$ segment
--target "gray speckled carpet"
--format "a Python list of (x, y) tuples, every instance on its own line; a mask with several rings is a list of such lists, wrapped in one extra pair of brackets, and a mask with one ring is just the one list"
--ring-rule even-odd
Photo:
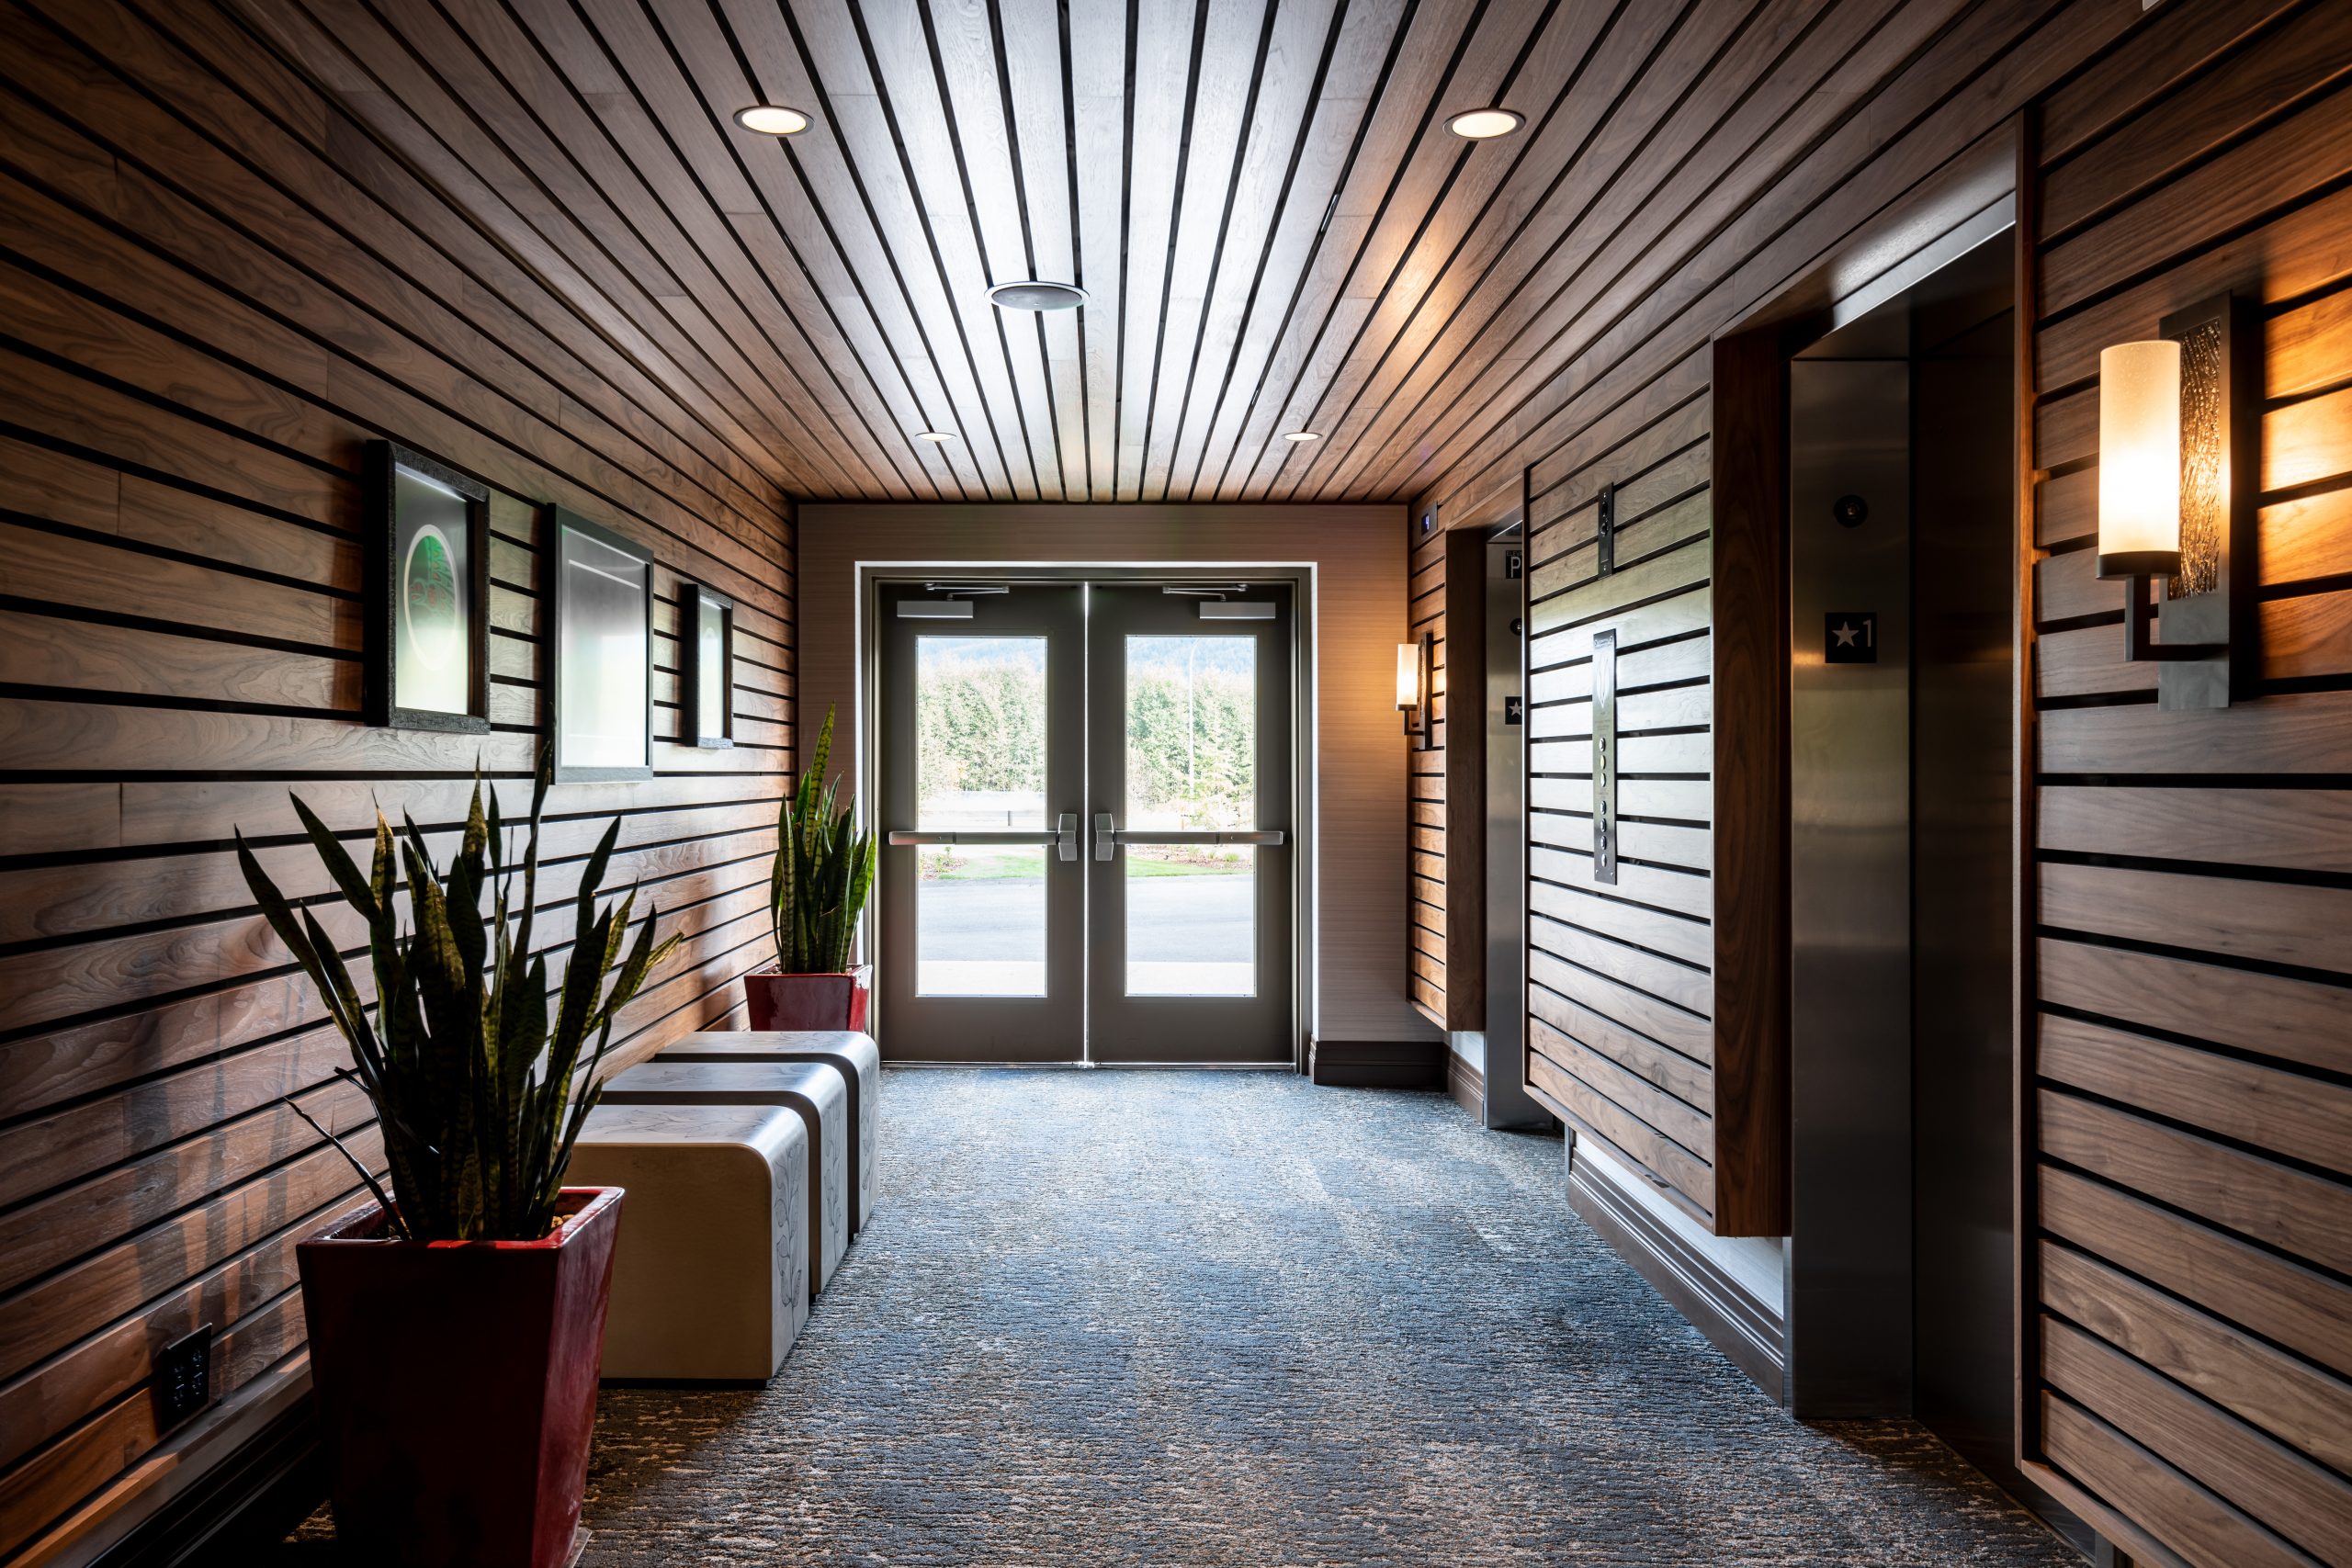
[[(1922, 1429), (1907, 1422), (1798, 1425), (1709, 1345), (1568, 1210), (1558, 1140), (1487, 1133), (1441, 1096), (1317, 1088), (1282, 1073), (891, 1071), (884, 1085), (884, 1197), (778, 1377), (762, 1390), (605, 1389), (590, 1477), (584, 1568), (784, 1565), (1426, 1565), (1521, 1564), (2080, 1568), (2080, 1559)], [(282, 1554), (284, 1568), (334, 1562), (331, 1523), (322, 1507)]]
[(898, 1072), (886, 1080), (884, 1199), (779, 1376), (762, 1391), (605, 1390), (590, 1484), (586, 1568), (650, 1564), (1339, 1564), (2076, 1565), (2081, 1561), (1917, 1427), (1898, 1422), (1810, 1428), (1792, 1422), (1569, 1212), (1558, 1141), (1487, 1133), (1436, 1095), (1318, 1089), (1286, 1074)]

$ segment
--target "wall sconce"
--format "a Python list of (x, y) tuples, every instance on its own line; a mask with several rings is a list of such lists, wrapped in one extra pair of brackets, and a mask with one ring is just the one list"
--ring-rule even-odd
[(1433, 634), (1425, 631), (1418, 641), (1396, 645), (1396, 705), (1404, 716), (1404, 733), (1414, 739), (1414, 750), (1430, 750), (1433, 741), (1430, 697), (1433, 688)]
[[(2259, 660), (2231, 657), (2254, 634), (2254, 498), (2259, 474), (2259, 334), (2244, 303), (2226, 294), (2163, 320), (2158, 339), (2114, 345), (2101, 351), (2098, 575), (2126, 581), (2127, 659), (2159, 662), (2159, 706), (2177, 710), (2223, 706), (2246, 694)], [(2163, 641), (2155, 637), (2159, 606)]]

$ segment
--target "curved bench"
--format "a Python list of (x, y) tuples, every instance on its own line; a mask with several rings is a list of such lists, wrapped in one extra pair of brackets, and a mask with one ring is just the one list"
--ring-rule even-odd
[(798, 1113), (807, 1132), (809, 1148), (808, 1226), (811, 1295), (829, 1282), (848, 1242), (847, 1085), (841, 1068), (817, 1062), (669, 1062), (658, 1058), (616, 1075), (604, 1086), (605, 1105), (763, 1105), (787, 1108)]
[(572, 1153), (567, 1180), (625, 1188), (603, 1352), (602, 1376), (613, 1379), (663, 1381), (765, 1381), (780, 1367), (808, 1314), (809, 1145), (805, 1124), (793, 1110), (771, 1105), (600, 1104), (587, 1118)]
[(849, 1159), (854, 1173), (856, 1202), (852, 1220), (854, 1230), (862, 1230), (870, 1218), (878, 1195), (876, 1167), (879, 1146), (878, 1110), (880, 1059), (876, 1043), (865, 1033), (848, 1032), (695, 1032), (663, 1048), (657, 1059), (666, 1062), (725, 1062), (770, 1061), (830, 1063), (842, 1071), (849, 1091), (851, 1134)]

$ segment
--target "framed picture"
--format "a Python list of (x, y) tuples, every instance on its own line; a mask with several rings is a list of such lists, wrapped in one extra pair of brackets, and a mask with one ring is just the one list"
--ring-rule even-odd
[(488, 731), (488, 492), (486, 487), (430, 458), (386, 440), (367, 447), (364, 479), (370, 544), (364, 571), (367, 630), (366, 708), (371, 725), (479, 734)]
[(704, 586), (689, 583), (682, 586), (679, 605), (681, 742), (706, 748), (732, 747), (731, 652), (733, 602)]
[(645, 548), (560, 506), (545, 508), (542, 544), (549, 632), (554, 775), (558, 783), (650, 777), (652, 739), (650, 728), (652, 559)]

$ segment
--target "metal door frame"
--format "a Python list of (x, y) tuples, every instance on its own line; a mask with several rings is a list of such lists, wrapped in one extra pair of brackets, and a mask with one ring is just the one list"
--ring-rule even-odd
[[(1291, 1070), (1304, 1071), (1307, 1041), (1319, 1013), (1319, 825), (1317, 813), (1318, 683), (1317, 568), (1301, 561), (1048, 562), (962, 560), (857, 561), (854, 619), (858, 668), (853, 730), (860, 745), (854, 781), (861, 821), (880, 827), (881, 589), (930, 580), (1035, 584), (1082, 582), (1211, 585), (1243, 580), (1292, 585), (1292, 829), (1298, 852), (1290, 856), (1292, 901)], [(1086, 1040), (1079, 1063), (961, 1062), (941, 1066), (1155, 1068), (1261, 1071), (1283, 1064), (1097, 1063)], [(879, 898), (861, 918), (862, 953), (879, 962)], [(887, 1043), (887, 1021), (878, 987), (871, 999), (870, 1028)], [(1080, 822), (1091, 825), (1093, 806), (1090, 795)], [(1081, 1031), (1091, 1028), (1088, 1006), (1081, 1004)]]

